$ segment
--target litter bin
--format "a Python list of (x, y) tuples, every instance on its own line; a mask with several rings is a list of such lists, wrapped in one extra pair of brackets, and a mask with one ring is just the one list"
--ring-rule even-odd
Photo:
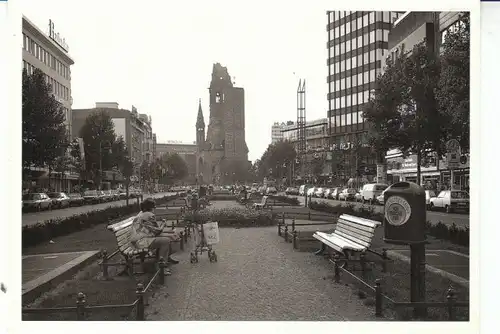
[(426, 206), (425, 191), (423, 187), (411, 182), (400, 182), (394, 184), (384, 192), (384, 241), (388, 243), (397, 244), (410, 244), (421, 243), (425, 241)]

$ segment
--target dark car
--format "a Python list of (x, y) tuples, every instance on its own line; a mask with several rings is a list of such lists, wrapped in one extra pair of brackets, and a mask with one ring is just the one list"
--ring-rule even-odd
[(64, 193), (60, 192), (52, 192), (47, 194), (52, 200), (52, 207), (55, 208), (62, 208), (69, 207), (70, 200), (68, 196)]
[(101, 200), (100, 196), (97, 190), (88, 190), (83, 193), (84, 202), (87, 204), (96, 204), (100, 202)]
[(68, 195), (69, 199), (69, 205), (72, 206), (80, 206), (84, 204), (84, 199), (81, 194), (77, 193), (72, 193)]
[(299, 195), (299, 189), (297, 188), (292, 187), (288, 187), (287, 189), (286, 187), (285, 194), (288, 195)]

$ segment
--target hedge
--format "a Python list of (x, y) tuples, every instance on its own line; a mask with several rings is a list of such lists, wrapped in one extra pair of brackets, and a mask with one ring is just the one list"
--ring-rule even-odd
[(208, 207), (195, 213), (190, 212), (185, 215), (184, 220), (189, 221), (205, 222), (209, 220), (218, 222), (219, 227), (250, 227), (269, 226), (276, 225), (277, 221), (277, 214), (260, 210), (256, 210), (249, 208), (240, 207), (230, 208), (212, 208)]
[(233, 200), (237, 200), (237, 196), (236, 195), (226, 194), (212, 194), (214, 195), (206, 196), (212, 201), (222, 201)]
[[(431, 224), (429, 220), (426, 223), (426, 234), (435, 238), (449, 241), (454, 244), (469, 247), (469, 238), (470, 234), (469, 227), (461, 228), (454, 224), (449, 226), (440, 222), (436, 224)], [(373, 206), (357, 208), (352, 204), (344, 206), (340, 204), (333, 206), (323, 202), (309, 201), (309, 208), (319, 211), (338, 215), (345, 214), (350, 214), (365, 218), (383, 222), (384, 220), (384, 216), (381, 212), (376, 212)]]
[(296, 206), (300, 204), (300, 201), (295, 197), (290, 197), (282, 195), (271, 195), (268, 197), (278, 202), (280, 202), (292, 205), (292, 206)]
[[(114, 220), (135, 214), (139, 211), (136, 200), (133, 200), (128, 206), (110, 207), (105, 209), (89, 211), (85, 213), (73, 215), (69, 217), (50, 219), (40, 223), (23, 227), (22, 232), (22, 248), (34, 246), (40, 243), (49, 241), (56, 237), (63, 236), (101, 224), (107, 224)], [(176, 195), (166, 196), (156, 200), (157, 204), (162, 204), (179, 197)]]

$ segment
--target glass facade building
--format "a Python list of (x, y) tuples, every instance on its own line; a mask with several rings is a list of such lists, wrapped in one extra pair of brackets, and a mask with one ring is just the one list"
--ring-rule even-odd
[[(366, 144), (366, 133), (368, 129), (363, 117), (363, 110), (373, 90), (376, 78), (381, 72), (388, 47), (389, 32), (393, 23), (402, 12), (333, 11), (332, 11), (328, 11), (327, 15), (328, 19), (327, 29), (328, 39), (327, 45), (328, 53), (327, 65), (328, 69), (328, 114), (330, 151), (341, 151), (341, 155), (345, 155), (349, 149), (358, 144)], [(353, 176), (356, 172), (347, 160), (343, 162), (343, 177)], [(370, 155), (366, 155), (361, 162), (366, 165), (375, 165), (375, 158)]]

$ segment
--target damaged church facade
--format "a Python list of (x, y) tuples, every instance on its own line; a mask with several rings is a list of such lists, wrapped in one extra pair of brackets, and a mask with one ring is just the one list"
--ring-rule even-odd
[(210, 113), (208, 126), (206, 128), (200, 99), (196, 124), (197, 164), (196, 162), (197, 180), (199, 184), (228, 184), (234, 180), (235, 171), (249, 166), (248, 149), (245, 139), (245, 119), (244, 88), (234, 87), (227, 68), (218, 63), (213, 65), (212, 76), (209, 91), (209, 101)]

